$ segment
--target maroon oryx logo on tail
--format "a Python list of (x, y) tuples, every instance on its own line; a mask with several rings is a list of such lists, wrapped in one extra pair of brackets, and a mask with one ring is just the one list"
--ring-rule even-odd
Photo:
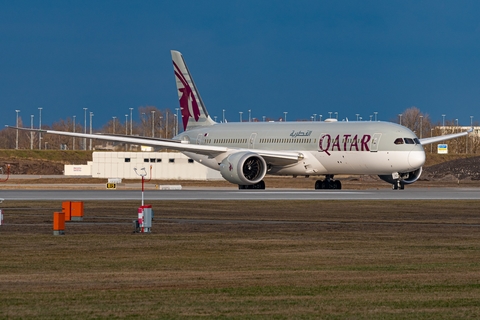
[(200, 112), (196, 97), (195, 96), (192, 89), (183, 75), (180, 69), (173, 60), (175, 70), (175, 74), (178, 80), (183, 84), (183, 88), (178, 89), (182, 94), (179, 100), (181, 110), (183, 125), (184, 130), (186, 130), (189, 118), (193, 117), (197, 122), (200, 116)]

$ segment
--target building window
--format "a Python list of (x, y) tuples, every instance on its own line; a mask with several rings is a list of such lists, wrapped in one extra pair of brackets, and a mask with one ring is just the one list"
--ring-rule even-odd
[(162, 162), (162, 159), (156, 159), (157, 164), (158, 163)]
[(149, 162), (149, 159), (144, 159), (144, 162)]
[(192, 159), (188, 159), (188, 163), (194, 163), (194, 160)]
[(150, 161), (151, 162), (155, 163), (156, 161), (156, 159), (155, 158), (151, 158)]
[(169, 161), (169, 163), (174, 163), (175, 161), (175, 159), (174, 158), (170, 158)]
[(130, 162), (131, 159), (129, 158), (125, 158), (125, 162)]

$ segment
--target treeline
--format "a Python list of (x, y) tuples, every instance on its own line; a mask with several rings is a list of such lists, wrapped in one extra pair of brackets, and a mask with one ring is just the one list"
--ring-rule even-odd
[[(445, 120), (444, 124), (439, 122), (435, 123), (432, 122), (429, 115), (422, 113), (417, 107), (412, 107), (407, 109), (400, 115), (398, 120), (403, 126), (407, 127), (415, 133), (420, 138), (424, 138), (445, 135), (465, 131), (465, 126), (459, 127), (457, 119)], [(480, 138), (477, 131), (477, 134), (471, 134), (468, 136), (463, 137), (446, 141), (445, 142), (448, 146), (448, 153), (471, 153), (475, 154), (480, 152)], [(436, 152), (438, 144), (425, 145), (425, 152)], [(474, 123), (473, 126), (478, 126), (478, 123)]]
[[(180, 113), (178, 121), (176, 113), (170, 109), (160, 110), (152, 106), (138, 107), (139, 121), (131, 121), (128, 114), (128, 120), (116, 118), (112, 118), (99, 129), (95, 129), (94, 133), (103, 133), (125, 135), (132, 135), (144, 137), (171, 138), (176, 135), (182, 126)], [(85, 150), (96, 149), (115, 149), (126, 150), (126, 146), (122, 144), (117, 145), (99, 140), (87, 139), (45, 134), (40, 135), (36, 132), (32, 133), (27, 131), (18, 130), (18, 149), (52, 149)], [(432, 123), (429, 115), (421, 112), (418, 108), (412, 107), (405, 110), (396, 121), (414, 131), (419, 138), (423, 138), (458, 132), (462, 131), (456, 120), (445, 120), (445, 127), (440, 123)], [(449, 153), (480, 153), (480, 140), (478, 135), (472, 135), (448, 141)], [(75, 132), (90, 132), (88, 120), (86, 129), (78, 120), (74, 125), (72, 117), (54, 122), (51, 126), (43, 125), (42, 129)], [(17, 130), (5, 128), (0, 131), (0, 149), (15, 149), (17, 142)], [(426, 152), (436, 152), (437, 144), (425, 146)], [(19, 116), (19, 127), (30, 127), (24, 123)]]
[[(92, 129), (92, 133), (104, 133), (122, 135), (132, 135), (146, 137), (167, 138), (171, 138), (178, 133), (178, 128), (183, 126), (177, 122), (177, 115), (169, 109), (160, 110), (152, 106), (138, 107), (140, 121), (130, 121), (130, 116), (128, 113), (128, 119), (113, 117), (98, 129)], [(48, 134), (18, 130), (18, 149), (55, 149), (78, 150), (90, 150), (90, 139), (78, 138)], [(86, 128), (77, 120), (74, 125), (73, 118), (61, 119), (55, 122), (51, 125), (42, 125), (42, 130), (52, 130), (82, 133), (90, 133), (90, 127), (87, 113), (87, 124)], [(8, 128), (0, 129), (0, 149), (15, 149), (17, 142), (17, 130)], [(119, 146), (99, 140), (92, 139), (92, 149), (112, 149), (119, 148)], [(25, 123), (19, 116), (19, 127), (25, 127), (30, 128), (30, 123)]]

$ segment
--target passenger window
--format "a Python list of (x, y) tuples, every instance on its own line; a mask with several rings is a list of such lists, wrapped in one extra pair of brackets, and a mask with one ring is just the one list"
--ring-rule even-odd
[(415, 144), (414, 140), (410, 138), (404, 138), (406, 144)]
[(403, 138), (397, 138), (394, 142), (395, 144), (400, 145), (398, 144), (403, 144), (404, 143)]

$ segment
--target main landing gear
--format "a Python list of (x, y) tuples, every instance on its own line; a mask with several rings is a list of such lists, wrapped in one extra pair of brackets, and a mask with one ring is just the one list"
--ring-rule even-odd
[(263, 180), (255, 184), (251, 185), (238, 185), (239, 189), (265, 189), (265, 184)]
[(395, 190), (404, 190), (405, 184), (403, 180), (397, 179), (393, 185), (392, 183), (392, 189)]
[(326, 175), (326, 176), (325, 180), (317, 180), (315, 183), (315, 189), (336, 189), (340, 190), (341, 188), (341, 182), (338, 180), (333, 180), (334, 175)]

